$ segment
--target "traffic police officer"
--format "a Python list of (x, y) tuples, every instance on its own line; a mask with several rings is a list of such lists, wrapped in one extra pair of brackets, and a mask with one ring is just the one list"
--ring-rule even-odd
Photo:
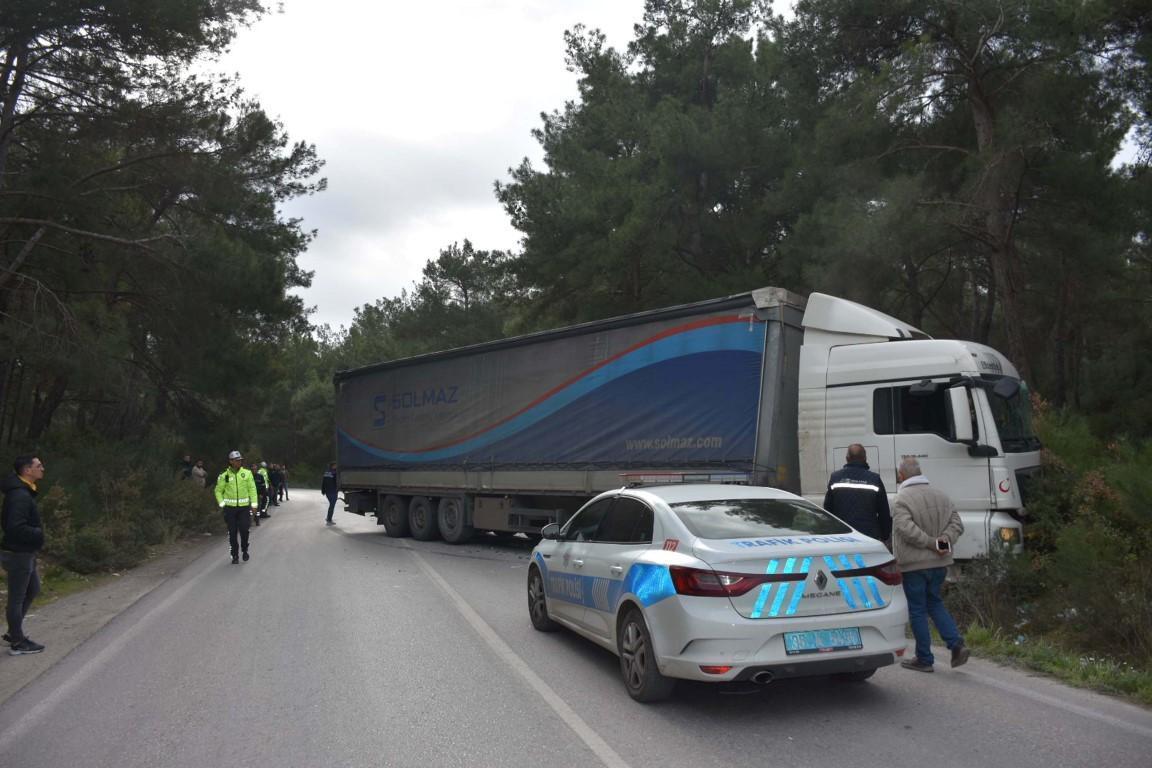
[(251, 471), (243, 467), (243, 457), (239, 451), (234, 450), (229, 455), (229, 467), (219, 475), (215, 489), (215, 496), (218, 504), (223, 513), (228, 530), (232, 564), (238, 564), (238, 543), (237, 538), (239, 533), (239, 549), (244, 561), (249, 561), (249, 530), (252, 514), (256, 512), (258, 501), (256, 485)]
[(892, 524), (889, 504), (885, 487), (879, 475), (871, 471), (867, 461), (866, 449), (861, 444), (853, 444), (847, 449), (846, 464), (830, 476), (824, 501), (824, 508), (863, 534), (886, 543), (891, 539)]

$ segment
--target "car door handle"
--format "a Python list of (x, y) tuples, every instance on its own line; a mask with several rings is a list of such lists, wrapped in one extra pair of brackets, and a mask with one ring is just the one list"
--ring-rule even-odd
[(615, 575), (619, 575), (623, 574), (624, 568), (621, 566), (617, 566), (615, 565), (610, 567), (610, 572)]
[(573, 566), (579, 568), (583, 567), (584, 563), (584, 561), (579, 559), (575, 559), (571, 561)]

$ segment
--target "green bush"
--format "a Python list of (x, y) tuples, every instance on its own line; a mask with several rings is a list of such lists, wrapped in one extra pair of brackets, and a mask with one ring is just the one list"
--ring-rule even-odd
[(1026, 551), (1021, 556), (1001, 554), (970, 564), (947, 598), (962, 622), (1030, 644), (1047, 643), (1076, 655), (1108, 657), (1144, 669), (1152, 669), (1152, 475), (1148, 471), (1152, 458), (1152, 445), (1121, 442), (1106, 443), (1094, 437), (1082, 415), (1046, 412), (1041, 404), (1037, 424), (1045, 446), (1042, 471), (1031, 489), (1026, 526)]
[(46, 479), (39, 503), (45, 525), (47, 557), (80, 574), (128, 568), (141, 562), (147, 555), (147, 546), (172, 542), (183, 535), (221, 529), (211, 491), (179, 478), (172, 462), (164, 458), (178, 453), (161, 441), (124, 445), (89, 439), (41, 451), (51, 458), (52, 473)]

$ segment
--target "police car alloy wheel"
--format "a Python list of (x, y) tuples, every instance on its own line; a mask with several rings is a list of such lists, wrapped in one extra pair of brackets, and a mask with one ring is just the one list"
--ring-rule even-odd
[(548, 616), (547, 602), (543, 580), (538, 569), (534, 568), (530, 569), (527, 589), (530, 618), (533, 626), (537, 631), (550, 632), (558, 630), (560, 626)]
[(618, 637), (620, 665), (626, 688), (633, 699), (644, 703), (659, 701), (669, 697), (675, 685), (675, 681), (662, 675), (659, 671), (650, 634), (642, 616), (638, 610), (632, 608), (622, 620)]

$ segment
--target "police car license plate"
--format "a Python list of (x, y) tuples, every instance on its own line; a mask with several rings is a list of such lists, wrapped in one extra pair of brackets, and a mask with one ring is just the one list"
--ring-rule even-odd
[(857, 650), (862, 649), (862, 642), (859, 628), (852, 627), (846, 628), (819, 630), (785, 633), (784, 638), (787, 654), (792, 655), (829, 652), (843, 650)]

